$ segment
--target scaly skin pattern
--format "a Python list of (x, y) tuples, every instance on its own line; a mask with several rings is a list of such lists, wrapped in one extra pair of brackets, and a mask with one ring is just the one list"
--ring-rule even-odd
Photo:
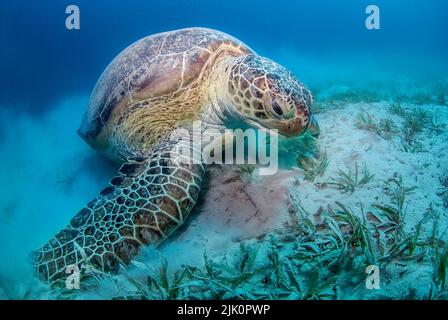
[(180, 149), (183, 142), (172, 132), (181, 127), (190, 129), (192, 121), (203, 118), (208, 112), (208, 91), (211, 72), (222, 58), (250, 53), (250, 49), (235, 39), (220, 32), (199, 28), (194, 28), (159, 34), (142, 39), (129, 47), (116, 57), (104, 72), (93, 91), (89, 106), (79, 132), (85, 141), (114, 160), (124, 163), (119, 171), (119, 175), (111, 180), (110, 184), (72, 219), (69, 225), (34, 254), (35, 264), (38, 277), (50, 283), (64, 278), (67, 267), (71, 265), (87, 265), (100, 272), (117, 273), (121, 265), (127, 265), (142, 245), (157, 245), (184, 222), (197, 200), (205, 170), (204, 165), (183, 161)]
[(234, 59), (233, 66), (229, 75), (228, 86), (232, 101), (236, 108), (243, 117), (251, 119), (265, 127), (278, 129), (288, 135), (294, 135), (296, 132), (290, 132), (293, 127), (300, 131), (305, 130), (308, 126), (311, 114), (309, 106), (313, 103), (313, 98), (309, 90), (305, 88), (303, 84), (298, 81), (292, 73), (280, 65), (268, 59), (260, 57), (256, 55), (246, 55)]
[(187, 217), (197, 200), (201, 186), (205, 169), (202, 164), (190, 164), (184, 161), (179, 151), (181, 144), (168, 142), (156, 150), (146, 159), (137, 159), (121, 166), (119, 173), (101, 193), (77, 214), (66, 228), (60, 232), (37, 252), (36, 263), (37, 272), (40, 278), (49, 282), (54, 282), (66, 276), (65, 271), (69, 265), (85, 265), (102, 272), (115, 273), (119, 271), (120, 265), (127, 265), (138, 252), (141, 246), (151, 244), (156, 245), (172, 233)]
[[(202, 130), (231, 127), (236, 123), (244, 123), (250, 126), (278, 129), (281, 134), (292, 136), (302, 133), (312, 123), (310, 112), (311, 94), (289, 71), (272, 61), (258, 56), (248, 47), (233, 37), (217, 31), (201, 28), (190, 28), (153, 35), (136, 42), (117, 56), (105, 70), (93, 90), (88, 109), (78, 132), (89, 145), (122, 164), (118, 174), (100, 194), (77, 213), (68, 226), (33, 254), (37, 276), (51, 284), (65, 278), (67, 267), (86, 265), (99, 272), (118, 273), (121, 266), (127, 266), (143, 245), (157, 245), (183, 223), (197, 201), (205, 171), (201, 150), (204, 146), (190, 142), (195, 139), (192, 125), (194, 120), (202, 120)], [(185, 150), (195, 156), (196, 162), (186, 155)]]

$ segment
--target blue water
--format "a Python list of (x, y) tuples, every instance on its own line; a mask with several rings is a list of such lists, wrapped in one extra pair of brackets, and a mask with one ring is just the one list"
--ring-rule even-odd
[[(30, 277), (28, 253), (42, 244), (53, 234), (66, 224), (75, 211), (97, 194), (116, 169), (115, 165), (92, 152), (75, 134), (88, 101), (88, 96), (100, 74), (111, 60), (129, 44), (147, 35), (186, 27), (199, 26), (217, 29), (235, 36), (247, 44), (259, 54), (270, 58), (291, 69), (304, 83), (317, 92), (332, 85), (340, 85), (364, 88), (382, 88), (394, 85), (396, 80), (405, 77), (420, 83), (436, 82), (447, 78), (448, 72), (448, 5), (445, 0), (375, 1), (274, 0), (227, 1), (190, 0), (150, 1), (146, 0), (120, 1), (101, 0), (51, 1), (7, 1), (0, 1), (0, 181), (1, 185), (0, 208), (0, 285), (9, 297), (21, 297), (25, 295)], [(364, 25), (366, 6), (373, 3), (381, 9), (381, 30), (367, 30)], [(81, 30), (66, 30), (65, 25), (65, 9), (68, 4), (78, 4), (81, 14)]]
[(317, 85), (325, 81), (330, 81), (356, 73), (359, 79), (359, 67), (363, 67), (362, 78), (368, 79), (375, 76), (393, 76), (397, 71), (426, 76), (444, 76), (448, 68), (444, 62), (447, 50), (446, 4), (443, 0), (375, 1), (382, 13), (380, 30), (369, 31), (364, 26), (365, 15), (364, 10), (371, 1), (290, 1), (286, 0), (268, 1), (197, 1), (156, 1), (134, 0), (125, 5), (117, 1), (81, 1), (75, 1), (81, 12), (81, 28), (77, 31), (65, 30), (65, 8), (69, 2), (29, 1), (22, 2), (4, 1), (0, 4), (2, 49), (0, 53), (0, 71), (3, 76), (0, 81), (0, 97), (2, 101), (21, 104), (23, 108), (38, 113), (62, 97), (69, 95), (89, 92), (104, 68), (113, 57), (129, 44), (142, 37), (159, 32), (193, 26), (203, 26), (218, 29), (233, 35), (247, 43), (259, 53), (276, 60), (294, 70), (301, 79), (310, 85)]

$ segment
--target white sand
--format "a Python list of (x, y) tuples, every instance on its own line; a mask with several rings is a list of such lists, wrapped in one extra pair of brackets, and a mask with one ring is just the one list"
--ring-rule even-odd
[[(249, 181), (239, 179), (233, 167), (214, 167), (210, 169), (208, 185), (188, 223), (155, 254), (151, 249), (144, 250), (138, 261), (151, 265), (159, 265), (158, 254), (166, 257), (172, 269), (186, 263), (200, 266), (205, 247), (211, 256), (218, 256), (236, 247), (241, 240), (254, 238), (280, 227), (288, 215), (288, 191), (292, 192), (309, 212), (313, 213), (321, 207), (333, 206), (336, 200), (356, 210), (361, 202), (364, 207), (389, 200), (382, 188), (383, 182), (398, 172), (403, 176), (406, 185), (419, 187), (409, 198), (405, 226), (409, 231), (413, 228), (431, 204), (441, 212), (441, 229), (448, 227), (448, 220), (440, 198), (434, 194), (440, 189), (439, 175), (448, 171), (448, 148), (446, 130), (438, 136), (424, 133), (419, 136), (427, 152), (419, 153), (409, 153), (399, 150), (399, 140), (386, 140), (373, 133), (358, 129), (354, 125), (356, 115), (363, 110), (370, 113), (375, 119), (390, 118), (398, 124), (403, 121), (400, 117), (392, 115), (387, 110), (388, 102), (370, 104), (352, 104), (317, 115), (321, 128), (320, 146), (327, 151), (330, 163), (323, 177), (318, 178), (315, 182), (325, 182), (337, 176), (337, 171), (355, 167), (356, 162), (366, 165), (375, 176), (372, 182), (358, 189), (352, 194), (344, 194), (335, 188), (327, 187), (321, 188), (310, 182), (302, 180), (299, 186), (293, 184), (294, 176), (302, 176), (302, 170), (291, 168), (281, 169), (277, 175), (272, 177), (253, 176)], [(2, 222), (3, 260), (4, 264), (0, 270), (0, 294), (13, 298), (29, 297), (34, 298), (49, 297), (45, 287), (24, 274), (30, 270), (25, 265), (25, 254), (45, 241), (67, 223), (72, 215), (107, 183), (107, 176), (113, 174), (113, 165), (101, 170), (89, 162), (103, 160), (88, 155), (93, 154), (74, 133), (77, 125), (74, 120), (62, 128), (58, 124), (62, 116), (56, 112), (40, 122), (28, 119), (20, 120), (19, 127), (31, 126), (34, 130), (26, 130), (27, 136), (18, 141), (23, 145), (23, 150), (15, 146), (3, 145), (4, 151), (13, 148), (15, 157), (9, 156), (11, 169), (1, 175), (1, 182), (16, 181), (9, 189), (10, 195), (0, 203), (4, 209), (12, 199), (20, 199), (18, 206), (15, 210), (14, 225)], [(430, 280), (430, 268), (426, 265), (399, 277), (400, 267), (392, 266), (385, 274), (391, 281), (381, 294), (395, 296), (406, 293), (411, 285), (426, 290)], [(110, 283), (82, 295), (79, 298), (107, 298), (122, 293)], [(444, 106), (425, 105), (420, 107), (435, 114), (437, 122), (448, 125), (448, 108)], [(43, 131), (39, 135), (52, 140), (35, 142), (33, 131), (37, 129)], [(70, 185), (61, 190), (59, 181), (68, 174)], [(28, 196), (22, 197), (16, 196), (19, 192), (36, 195), (31, 202)], [(21, 161), (25, 163), (24, 169), (13, 171)], [(130, 270), (138, 279), (141, 275), (131, 266)], [(45, 219), (57, 219), (50, 224), (46, 228)], [(20, 271), (20, 277), (13, 274), (16, 265)], [(45, 158), (39, 160), (43, 149), (46, 154)], [(74, 105), (73, 101), (67, 103), (65, 108)], [(26, 182), (26, 189), (18, 181)], [(13, 249), (20, 242), (20, 250)], [(15, 139), (7, 138), (11, 144)], [(92, 178), (92, 171), (98, 174)], [(22, 175), (21, 181), (15, 175)]]
[[(317, 116), (322, 132), (319, 142), (329, 155), (330, 163), (324, 175), (312, 183), (303, 179), (299, 186), (293, 185), (294, 176), (303, 177), (302, 171), (296, 168), (282, 169), (273, 177), (253, 177), (251, 181), (245, 183), (238, 179), (233, 167), (212, 168), (210, 174), (210, 184), (188, 225), (179, 232), (176, 237), (161, 248), (159, 253), (167, 259), (171, 267), (175, 268), (183, 264), (201, 266), (204, 248), (210, 256), (219, 256), (237, 249), (240, 240), (254, 238), (280, 227), (287, 217), (287, 202), (288, 190), (294, 194), (311, 215), (321, 207), (335, 206), (335, 202), (339, 201), (359, 213), (360, 203), (366, 211), (372, 203), (390, 202), (382, 187), (384, 182), (396, 173), (401, 173), (405, 186), (418, 186), (417, 190), (408, 197), (407, 213), (405, 217), (405, 230), (413, 230), (431, 204), (442, 213), (439, 226), (442, 230), (448, 227), (448, 220), (440, 198), (434, 194), (440, 189), (439, 176), (448, 168), (447, 143), (447, 133), (436, 136), (423, 133), (420, 137), (427, 152), (419, 153), (409, 153), (399, 150), (399, 140), (386, 140), (375, 134), (355, 127), (355, 119), (358, 113), (364, 111), (371, 113), (375, 119), (392, 118), (398, 125), (403, 121), (401, 117), (390, 115), (387, 102), (371, 104), (353, 104), (321, 114)], [(407, 295), (412, 287), (417, 294), (422, 296), (429, 291), (433, 274), (432, 266), (427, 262), (423, 264), (413, 261), (390, 265), (382, 273), (382, 289), (375, 291), (360, 290), (344, 298), (400, 297)], [(355, 167), (355, 163), (366, 164), (370, 172), (375, 174), (373, 181), (351, 193), (343, 193), (332, 187), (319, 187), (317, 183), (330, 181), (330, 177), (337, 177), (337, 171), (341, 169), (345, 171)], [(421, 108), (437, 115), (436, 122), (448, 124), (448, 107), (428, 105)], [(140, 261), (150, 265), (159, 265), (158, 255)], [(409, 110), (417, 107), (409, 105)], [(416, 266), (409, 268), (410, 263)]]

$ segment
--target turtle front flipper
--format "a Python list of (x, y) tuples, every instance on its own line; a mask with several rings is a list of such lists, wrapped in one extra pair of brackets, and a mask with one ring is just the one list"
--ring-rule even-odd
[(66, 271), (68, 266), (78, 265), (79, 269), (86, 265), (102, 272), (117, 273), (121, 264), (127, 265), (143, 245), (160, 243), (184, 222), (197, 200), (205, 170), (201, 161), (192, 161), (185, 156), (185, 146), (178, 143), (169, 143), (155, 149), (147, 159), (139, 159), (123, 164), (119, 170), (119, 175), (113, 178), (108, 186), (92, 201), (72, 218), (71, 223), (34, 254), (38, 278), (52, 283), (67, 276)]

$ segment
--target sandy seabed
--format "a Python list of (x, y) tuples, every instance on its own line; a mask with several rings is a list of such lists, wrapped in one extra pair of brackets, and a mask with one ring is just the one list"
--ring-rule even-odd
[[(436, 133), (428, 127), (418, 134), (419, 152), (404, 151), (399, 135), (385, 138), (376, 132), (356, 125), (360, 114), (370, 115), (374, 121), (389, 119), (398, 127), (403, 126), (404, 118), (391, 112), (389, 100), (369, 103), (362, 102), (341, 104), (327, 108), (316, 115), (321, 128), (321, 134), (318, 143), (320, 150), (325, 150), (329, 160), (327, 169), (312, 182), (304, 179), (304, 171), (294, 165), (281, 166), (276, 176), (256, 176), (242, 177), (234, 167), (212, 166), (208, 172), (206, 186), (199, 202), (185, 226), (181, 227), (169, 241), (156, 250), (149, 248), (144, 250), (136, 261), (147, 266), (158, 266), (162, 255), (168, 262), (171, 271), (185, 264), (201, 266), (205, 249), (211, 257), (219, 257), (236, 251), (241, 241), (256, 242), (270, 233), (283, 228), (291, 213), (291, 196), (312, 215), (323, 208), (332, 207), (339, 202), (357, 212), (374, 204), (389, 201), (384, 186), (389, 178), (401, 176), (404, 184), (417, 188), (407, 196), (404, 229), (412, 232), (430, 209), (439, 212), (439, 228), (442, 232), (448, 229), (447, 205), (440, 193), (443, 175), (448, 173), (448, 107), (443, 105), (402, 103), (407, 113), (426, 112), (431, 116), (435, 125), (443, 129)], [(3, 194), (0, 200), (0, 239), (2, 243), (0, 274), (0, 298), (54, 298), (54, 294), (44, 285), (34, 279), (27, 255), (67, 224), (70, 218), (105, 185), (117, 168), (88, 148), (76, 135), (79, 117), (70, 116), (74, 105), (86, 105), (87, 97), (76, 97), (66, 101), (52, 111), (38, 119), (24, 115), (3, 114), (0, 135), (1, 162), (3, 169), (0, 173)], [(433, 280), (433, 269), (430, 262), (411, 260), (393, 266), (389, 268), (379, 292), (359, 292), (351, 296), (347, 293), (346, 298), (365, 298), (383, 296), (401, 297), (413, 287), (416, 295), (423, 296), (429, 289)], [(339, 170), (347, 172), (357, 166), (367, 168), (374, 176), (372, 180), (349, 193), (327, 183), (337, 180)], [(106, 299), (122, 295), (122, 288), (129, 285), (127, 277), (119, 275), (112, 281), (106, 280), (102, 286), (78, 293), (76, 298), (97, 298)], [(127, 271), (138, 279), (145, 278), (134, 264)], [(117, 280), (123, 283), (116, 287)]]

